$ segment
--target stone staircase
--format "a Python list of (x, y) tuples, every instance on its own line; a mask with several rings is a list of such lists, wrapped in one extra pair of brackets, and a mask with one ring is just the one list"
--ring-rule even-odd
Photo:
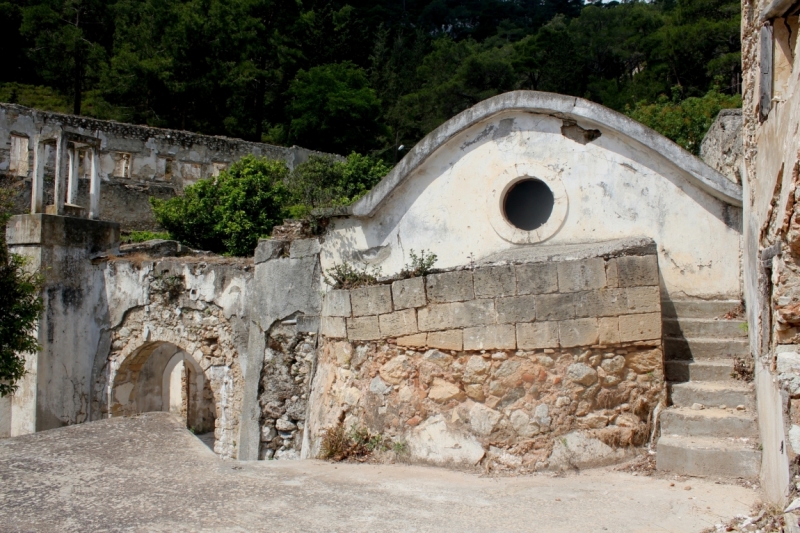
[(752, 383), (735, 380), (731, 377), (734, 356), (749, 356), (748, 338), (743, 320), (727, 320), (721, 317), (739, 305), (738, 301), (662, 301), (665, 370), (671, 405), (660, 414), (661, 435), (657, 448), (657, 469), (688, 475), (754, 478), (760, 471), (761, 453), (757, 448), (758, 442), (754, 388)]

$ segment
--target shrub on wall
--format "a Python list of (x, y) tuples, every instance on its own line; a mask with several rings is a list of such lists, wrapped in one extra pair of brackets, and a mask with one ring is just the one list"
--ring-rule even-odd
[(259, 238), (268, 236), (275, 225), (280, 223), (286, 215), (286, 208), (291, 198), (287, 182), (289, 171), (283, 162), (248, 156), (234, 164), (215, 178), (201, 180), (185, 189), (184, 195), (165, 200), (150, 198), (157, 221), (176, 239), (190, 246), (218, 253), (241, 256), (252, 255)]
[(290, 173), (284, 162), (249, 156), (234, 164), (215, 178), (201, 180), (185, 189), (184, 195), (166, 200), (150, 199), (157, 221), (173, 238), (193, 247), (227, 255), (244, 256), (252, 255), (259, 238), (269, 236), (274, 226), (281, 223), (284, 218), (299, 218), (310, 217), (313, 209), (348, 205), (362, 196), (382, 178), (390, 169), (381, 161), (353, 153), (344, 162), (325, 157), (314, 156)]

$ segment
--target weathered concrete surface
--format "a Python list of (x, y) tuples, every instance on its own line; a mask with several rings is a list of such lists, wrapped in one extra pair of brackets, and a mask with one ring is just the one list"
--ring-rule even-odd
[(534, 531), (541, 532), (590, 531), (638, 532), (651, 531), (697, 532), (747, 512), (758, 496), (754, 490), (697, 479), (675, 483), (669, 479), (643, 477), (602, 469), (561, 477), (541, 476), (490, 478), (440, 469), (398, 465), (362, 465), (325, 463), (317, 461), (282, 461), (249, 463), (221, 461), (167, 413), (152, 413), (133, 418), (114, 418), (0, 441), (0, 522), (3, 530), (68, 531), (461, 531)]

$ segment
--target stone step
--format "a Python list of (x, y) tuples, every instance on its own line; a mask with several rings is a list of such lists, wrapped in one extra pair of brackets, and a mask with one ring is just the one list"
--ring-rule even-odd
[(665, 370), (666, 380), (671, 382), (704, 381), (727, 381), (732, 380), (733, 363), (732, 359), (708, 359), (710, 360), (690, 361), (665, 361)]
[(680, 407), (691, 407), (695, 402), (708, 407), (724, 405), (736, 407), (743, 404), (749, 412), (754, 404), (754, 394), (752, 384), (739, 381), (719, 382), (705, 381), (707, 382), (691, 382), (671, 384), (671, 398), (673, 405)]
[(749, 343), (747, 338), (731, 338), (727, 339), (711, 338), (698, 338), (688, 339), (665, 336), (664, 340), (665, 360), (693, 360), (723, 358), (735, 356), (749, 356)]
[(669, 318), (664, 318), (662, 322), (663, 328), (663, 333), (664, 337), (703, 338), (747, 338), (747, 329), (744, 327), (745, 321), (741, 320), (724, 320), (693, 318), (681, 319)]
[(699, 300), (664, 300), (662, 303), (662, 314), (664, 317), (697, 318), (719, 318), (740, 306), (742, 302), (735, 300), (713, 300), (709, 301)]
[(720, 409), (716, 407), (700, 410), (695, 410), (685, 407), (672, 407), (663, 411), (660, 417), (661, 434), (672, 436), (686, 436), (731, 437), (736, 438), (745, 437), (757, 439), (758, 431), (754, 414), (733, 409)]
[(760, 472), (761, 452), (754, 448), (757, 443), (756, 439), (729, 439), (706, 437), (667, 436), (661, 435), (657, 447), (657, 470), (669, 471), (684, 475), (756, 478)]

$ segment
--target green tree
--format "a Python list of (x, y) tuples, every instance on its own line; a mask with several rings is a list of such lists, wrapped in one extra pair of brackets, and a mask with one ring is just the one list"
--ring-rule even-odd
[(289, 172), (283, 161), (275, 161), (248, 156), (237, 162), (214, 179), (201, 180), (186, 188), (183, 195), (168, 200), (150, 199), (157, 220), (173, 237), (191, 246), (214, 252), (240, 256), (252, 255), (259, 238), (269, 236), (273, 227), (281, 222), (286, 215), (291, 196), (286, 184)]
[(337, 153), (352, 151), (366, 152), (378, 146), (385, 132), (379, 121), (381, 108), (376, 93), (370, 86), (365, 70), (349, 62), (344, 62), (316, 67), (299, 71), (288, 92), (289, 99), (288, 110), (290, 121), (289, 138), (291, 142), (319, 150)]
[(109, 37), (109, 28), (113, 27), (109, 15), (106, 2), (99, 0), (42, 0), (22, 7), (21, 35), (29, 39), (33, 45), (29, 53), (40, 76), (63, 92), (72, 96), (74, 114), (81, 114), (84, 93), (88, 79), (98, 79), (105, 66), (106, 46)]
[[(36, 352), (39, 348), (35, 332), (38, 320), (43, 310), (43, 304), (40, 294), (43, 278), (36, 272), (30, 272), (23, 257), (8, 251), (4, 231), (0, 237), (0, 293), (4, 295), (0, 300), (0, 397), (10, 394), (16, 389), (18, 381), (25, 373), (23, 354)], [(0, 227), (4, 228), (10, 217), (11, 209), (10, 201), (11, 195), (10, 190), (2, 188), (0, 192)]]
[(661, 95), (655, 103), (641, 102), (631, 108), (626, 109), (626, 114), (632, 118), (661, 133), (695, 155), (699, 155), (700, 146), (705, 135), (721, 109), (741, 107), (741, 95), (728, 95), (720, 93), (717, 87), (713, 87), (708, 93), (701, 97), (691, 97), (681, 100), (679, 87), (673, 90), (673, 98), (669, 99), (666, 95)]

